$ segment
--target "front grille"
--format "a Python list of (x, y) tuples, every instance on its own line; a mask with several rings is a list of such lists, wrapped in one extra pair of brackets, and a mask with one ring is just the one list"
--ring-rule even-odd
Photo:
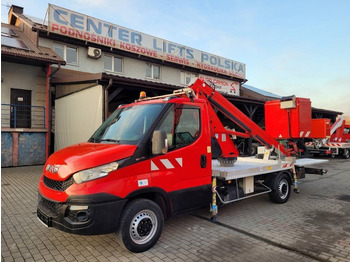
[(59, 208), (63, 205), (61, 202), (56, 202), (43, 198), (39, 193), (39, 202), (41, 202), (43, 206), (44, 206), (55, 213), (56, 213)]
[(74, 180), (72, 176), (68, 179), (64, 181), (59, 181), (50, 179), (45, 176), (44, 175), (43, 181), (46, 186), (52, 189), (59, 191), (64, 191), (70, 186), (74, 183)]

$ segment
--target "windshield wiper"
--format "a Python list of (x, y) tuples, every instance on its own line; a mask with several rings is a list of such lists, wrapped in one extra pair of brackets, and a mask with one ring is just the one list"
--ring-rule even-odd
[(120, 140), (110, 139), (102, 139), (97, 142), (105, 142), (103, 141), (109, 142), (120, 143)]

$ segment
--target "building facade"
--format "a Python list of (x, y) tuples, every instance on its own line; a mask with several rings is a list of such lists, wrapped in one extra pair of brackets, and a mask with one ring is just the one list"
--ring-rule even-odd
[[(150, 96), (166, 94), (174, 90), (186, 87), (193, 78), (200, 77), (212, 82), (227, 98), (257, 123), (264, 123), (264, 104), (266, 100), (276, 99), (276, 96), (259, 93), (256, 89), (243, 85), (246, 81), (246, 68), (245, 64), (143, 33), (73, 11), (59, 6), (48, 5), (47, 22), (38, 21), (23, 14), (23, 8), (12, 6), (9, 13), (9, 25), (1, 25), (18, 31), (31, 45), (30, 50), (26, 50), (26, 61), (15, 59), (16, 54), (9, 54), (7, 58), (2, 60), (2, 105), (2, 122), (7, 123), (3, 114), (7, 105), (12, 105), (11, 94), (19, 86), (31, 92), (31, 106), (43, 107), (45, 113), (44, 122), (39, 131), (45, 133), (45, 157), (52, 152), (75, 143), (86, 141), (102, 123), (119, 105), (132, 102), (138, 98), (140, 91), (145, 91)], [(7, 145), (14, 148), (14, 142), (3, 143), (9, 137), (8, 132), (19, 132), (12, 129), (17, 128), (8, 123), (6, 127), (2, 126), (2, 149)], [(38, 53), (52, 58), (33, 65), (33, 59), (29, 55), (33, 49), (38, 49)], [(245, 153), (251, 146), (252, 140), (243, 143), (241, 152)], [(2, 57), (9, 47), (2, 44)], [(11, 165), (4, 160), (2, 155), (2, 164)], [(21, 165), (20, 163), (12, 161), (12, 165)], [(31, 107), (31, 115), (37, 108)], [(11, 152), (5, 148), (4, 152)], [(17, 49), (13, 45), (11, 49)], [(33, 129), (33, 123), (29, 129)]]
[(54, 133), (55, 150), (79, 142), (86, 141), (103, 121), (121, 104), (131, 102), (138, 98), (140, 91), (146, 91), (148, 96), (159, 95), (171, 92), (175, 89), (186, 87), (191, 80), (196, 77), (205, 78), (215, 83), (221, 91), (230, 96), (239, 96), (241, 83), (245, 81), (245, 64), (218, 56), (129, 29), (67, 9), (49, 4), (47, 17), (48, 24), (38, 24), (27, 18), (26, 23), (32, 23), (32, 30), (39, 34), (38, 44), (51, 49), (67, 62), (51, 79), (55, 99), (53, 103), (55, 108), (54, 121)]
[(26, 24), (19, 20), (14, 18), (13, 14), (23, 15), (23, 7), (12, 6), (9, 13), (9, 24), (1, 24), (1, 137), (1, 167), (12, 166), (43, 164), (49, 153), (50, 134), (49, 129), (49, 112), (48, 108), (49, 94), (49, 86), (51, 74), (51, 65), (56, 65), (65, 64), (65, 61), (49, 48), (37, 45), (37, 33), (31, 31)]

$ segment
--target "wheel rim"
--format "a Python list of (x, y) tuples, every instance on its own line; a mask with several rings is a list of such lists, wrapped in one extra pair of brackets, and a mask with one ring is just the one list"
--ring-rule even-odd
[(287, 180), (286, 179), (282, 179), (279, 184), (278, 189), (279, 195), (281, 199), (283, 199), (287, 198), (287, 197), (289, 193), (289, 184)]
[(344, 153), (344, 157), (347, 158), (349, 158), (350, 154), (350, 149), (345, 149)]
[(157, 226), (158, 228), (157, 218), (154, 212), (150, 210), (143, 210), (136, 214), (133, 219), (129, 230), (131, 238), (135, 243), (140, 244), (144, 244), (146, 243), (152, 239), (156, 232)]

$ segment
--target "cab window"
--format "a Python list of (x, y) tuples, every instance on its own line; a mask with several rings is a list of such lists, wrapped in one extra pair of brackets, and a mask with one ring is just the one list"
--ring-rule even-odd
[(183, 147), (188, 145), (194, 142), (198, 137), (200, 133), (200, 112), (199, 108), (190, 107), (192, 108), (181, 106), (176, 106), (174, 105), (169, 108), (164, 118), (156, 129), (161, 130), (166, 132), (167, 136), (168, 149), (171, 150)]

